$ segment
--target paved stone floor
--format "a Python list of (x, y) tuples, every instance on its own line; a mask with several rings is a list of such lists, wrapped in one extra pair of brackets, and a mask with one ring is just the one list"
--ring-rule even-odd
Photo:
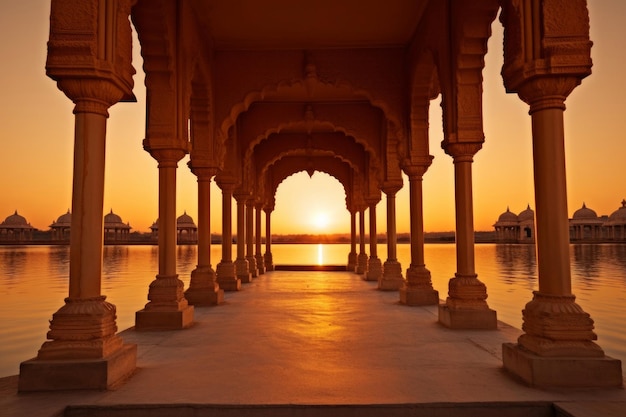
[(509, 376), (502, 370), (501, 347), (503, 342), (515, 341), (521, 331), (503, 323), (494, 331), (460, 331), (448, 329), (437, 324), (437, 307), (408, 307), (398, 303), (398, 293), (377, 291), (376, 283), (363, 281), (359, 275), (343, 272), (277, 271), (262, 275), (243, 287), (242, 291), (226, 293), (223, 306), (196, 308), (194, 327), (180, 331), (154, 332), (135, 332), (132, 328), (121, 333), (125, 342), (138, 344), (138, 370), (132, 378), (115, 390), (99, 392), (16, 393), (17, 377), (0, 379), (0, 416), (52, 416), (68, 404), (110, 405), (121, 404), (378, 404), (548, 401), (563, 403), (581, 416), (606, 414), (585, 413), (602, 405), (626, 413), (626, 392), (622, 389), (594, 390), (542, 390), (527, 387)]

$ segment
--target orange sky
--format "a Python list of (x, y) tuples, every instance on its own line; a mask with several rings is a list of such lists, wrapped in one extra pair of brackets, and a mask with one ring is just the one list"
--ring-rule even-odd
[[(44, 74), (49, 8), (49, 0), (0, 0), (0, 95), (0, 221), (17, 210), (35, 227), (44, 230), (71, 206), (73, 135), (73, 105)], [(624, 48), (626, 4), (623, 0), (590, 1), (593, 72), (569, 97), (565, 117), (569, 216), (584, 203), (600, 215), (614, 212), (626, 196), (626, 145), (624, 136), (626, 119), (622, 111), (626, 88), (621, 71), (626, 67), (626, 53)], [(534, 208), (530, 122), (527, 106), (514, 95), (506, 95), (499, 74), (502, 63), (502, 29), (497, 20), (493, 26), (494, 35), (490, 40), (484, 75), (484, 127), (486, 139), (483, 149), (476, 155), (473, 171), (474, 183), (475, 230), (491, 230), (496, 219), (508, 207), (517, 214), (529, 204)], [(144, 232), (157, 217), (157, 197), (158, 181), (156, 163), (142, 148), (145, 114), (145, 95), (139, 50), (134, 50), (135, 88), (138, 103), (121, 103), (111, 108), (108, 129), (105, 203), (104, 212), (112, 209), (136, 230)], [(316, 173), (311, 180), (305, 172), (286, 179), (279, 188), (272, 223), (274, 233), (349, 232), (349, 216), (345, 206), (345, 195), (339, 183), (324, 174)], [(431, 105), (431, 154), (436, 157), (424, 178), (424, 218), (426, 232), (454, 230), (454, 192), (452, 159), (441, 151), (441, 113), (438, 98)], [(186, 158), (179, 163), (177, 211), (181, 214), (185, 211), (197, 220), (196, 180), (186, 167)], [(397, 232), (409, 231), (408, 200), (408, 180), (397, 197)], [(221, 191), (212, 186), (212, 231), (221, 232)], [(386, 231), (384, 198), (378, 208), (378, 232)], [(315, 221), (326, 216), (325, 226)]]

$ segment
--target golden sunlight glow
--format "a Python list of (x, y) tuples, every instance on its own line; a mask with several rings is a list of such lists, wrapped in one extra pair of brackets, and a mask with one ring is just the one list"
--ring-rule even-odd
[(317, 261), (318, 265), (324, 265), (323, 246), (322, 244), (318, 244), (318, 257)]
[(330, 220), (327, 214), (322, 212), (320, 212), (315, 214), (312, 218), (312, 224), (317, 230), (322, 231), (326, 229), (329, 226)]

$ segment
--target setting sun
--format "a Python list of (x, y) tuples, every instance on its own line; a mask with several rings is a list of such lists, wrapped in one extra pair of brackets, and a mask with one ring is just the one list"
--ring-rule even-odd
[(320, 231), (325, 229), (329, 226), (330, 220), (327, 214), (322, 212), (315, 214), (312, 219), (312, 225), (315, 229), (320, 230)]

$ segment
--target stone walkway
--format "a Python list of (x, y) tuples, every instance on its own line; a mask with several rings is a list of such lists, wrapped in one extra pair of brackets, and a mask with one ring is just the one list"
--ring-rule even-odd
[[(623, 389), (546, 391), (527, 387), (510, 377), (502, 370), (501, 347), (503, 342), (515, 341), (520, 331), (501, 322), (497, 331), (464, 331), (450, 330), (437, 324), (437, 307), (407, 307), (398, 303), (398, 292), (378, 292), (375, 283), (363, 281), (357, 274), (338, 272), (315, 272), (276, 271), (259, 276), (237, 293), (227, 293), (224, 305), (195, 309), (195, 326), (187, 330), (143, 333), (130, 329), (121, 333), (126, 342), (138, 344), (138, 370), (132, 378), (115, 390), (100, 392), (69, 392), (16, 394), (17, 377), (0, 379), (0, 416), (53, 416), (69, 404), (105, 406), (120, 404), (225, 404), (238, 405), (261, 404), (313, 404), (336, 405), (530, 402), (556, 402), (575, 411), (577, 416), (606, 415), (626, 415), (626, 394)], [(593, 414), (601, 406), (616, 411)]]

